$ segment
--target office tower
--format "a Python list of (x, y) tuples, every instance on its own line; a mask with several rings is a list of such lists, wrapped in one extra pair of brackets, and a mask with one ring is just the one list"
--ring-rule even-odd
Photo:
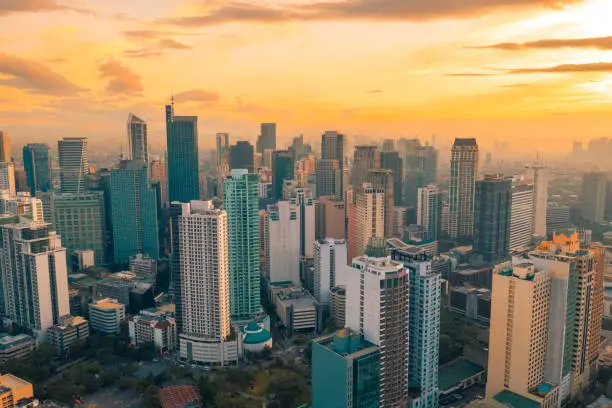
[(556, 202), (551, 202), (547, 204), (546, 228), (548, 232), (560, 232), (572, 227), (570, 220), (570, 206), (562, 205)]
[(127, 122), (127, 128), (129, 152), (129, 159), (134, 160), (140, 160), (148, 163), (149, 158), (148, 154), (147, 123), (143, 120), (130, 112)]
[(293, 138), (292, 143), (288, 150), (292, 152), (294, 161), (296, 162), (301, 159), (307, 157), (311, 152), (311, 147), (309, 144), (305, 144), (304, 141), (303, 135), (301, 135)]
[[(82, 194), (55, 194), (53, 198), (54, 226), (62, 239), (62, 243), (69, 254), (76, 250), (94, 250), (95, 265), (103, 265), (107, 263), (106, 242), (107, 244), (104, 193), (100, 191), (93, 191)], [(128, 222), (122, 218), (121, 222)]]
[(337, 201), (332, 197), (320, 197), (315, 203), (315, 240), (327, 238), (346, 239), (346, 204), (342, 201)]
[(437, 161), (438, 151), (432, 146), (427, 145), (422, 146), (419, 140), (415, 139), (409, 140), (402, 139), (402, 150), (405, 150), (404, 156), (404, 205), (410, 207), (416, 207), (418, 188), (424, 187), (436, 181), (437, 177)]
[(193, 201), (186, 206), (178, 221), (179, 225), (182, 315), (183, 324), (180, 339), (180, 358), (189, 361), (224, 363), (228, 360), (235, 360), (238, 355), (228, 355), (226, 349), (230, 333), (229, 270), (227, 224), (227, 215), (225, 211), (214, 208), (212, 202)]
[(263, 278), (270, 278), (269, 259), (269, 230), (268, 232), (269, 213), (265, 210), (260, 210), (258, 218), (259, 234), (259, 246), (260, 272)]
[(198, 142), (197, 116), (174, 116), (174, 104), (166, 106), (167, 157), (168, 191), (168, 201), (188, 202), (192, 200), (198, 200), (200, 195), (199, 188), (199, 165)]
[(238, 141), (236, 144), (231, 146), (229, 152), (229, 166), (230, 170), (241, 169), (246, 169), (250, 173), (254, 173), (254, 167), (253, 146), (247, 141)]
[[(393, 237), (402, 237), (404, 231), (404, 227), (408, 226), (407, 220), (407, 216), (408, 210), (406, 207), (394, 207), (394, 216)], [(441, 221), (438, 222), (441, 224)]]
[(0, 314), (23, 328), (32, 330), (40, 341), (45, 338), (47, 329), (53, 326), (60, 318), (70, 313), (68, 290), (66, 251), (61, 245), (61, 239), (51, 228), (50, 224), (32, 222), (28, 219), (11, 216), (0, 219), (0, 294), (1, 292)]
[(258, 139), (256, 148), (257, 152), (264, 154), (265, 150), (269, 149), (273, 151), (276, 150), (276, 123), (261, 123), (260, 134)]
[(229, 133), (216, 133), (216, 163), (217, 167), (222, 167), (229, 166), (229, 153), (230, 149), (229, 140)]
[(408, 385), (410, 392), (411, 406), (437, 408), (439, 403), (438, 375), (441, 297), (441, 275), (432, 268), (431, 257), (424, 252), (416, 253), (408, 250), (393, 248), (391, 252), (392, 259), (403, 263), (409, 275), (409, 364)]
[(228, 235), (230, 313), (232, 317), (242, 318), (254, 317), (260, 310), (259, 220), (258, 175), (250, 173), (243, 169), (233, 170), (224, 183), (224, 207), (227, 213)]
[(342, 169), (338, 160), (334, 159), (321, 159), (317, 161), (316, 168), (316, 189), (317, 197), (332, 196), (339, 200), (342, 200)]
[(175, 316), (178, 332), (182, 333), (182, 313), (181, 290), (181, 268), (180, 245), (179, 225), (180, 217), (184, 214), (189, 214), (189, 204), (186, 203), (172, 202), (169, 207), (170, 219), (169, 225), (170, 245), (170, 272), (171, 276), (169, 288), (175, 307)]
[(149, 176), (152, 181), (159, 182), (161, 191), (161, 205), (167, 206), (168, 202), (168, 187), (167, 180), (166, 167), (165, 163), (159, 160), (152, 160), (149, 164)]
[(64, 138), (58, 141), (61, 192), (66, 193), (80, 194), (86, 192), (86, 178), (89, 173), (88, 152), (87, 148), (88, 138)]
[(384, 206), (385, 211), (384, 216), (384, 237), (393, 237), (394, 211), (394, 185), (393, 174), (391, 170), (381, 169), (376, 169), (368, 171), (368, 182), (375, 188), (384, 190), (385, 199)]
[(315, 298), (321, 305), (330, 306), (330, 290), (336, 286), (336, 277), (341, 269), (346, 268), (347, 262), (347, 247), (345, 239), (337, 239), (325, 238), (327, 239), (317, 240), (314, 245), (314, 275), (313, 294)]
[(4, 131), (0, 131), (0, 162), (9, 162), (11, 161), (10, 152), (10, 139), (8, 133)]
[(345, 183), (345, 169), (348, 170), (345, 164), (346, 148), (346, 138), (343, 134), (339, 134), (337, 131), (327, 131), (322, 135), (321, 148), (321, 160), (337, 160), (340, 171), (340, 188), (337, 188), (335, 195), (344, 198), (344, 192), (347, 187)]
[(19, 192), (14, 196), (10, 196), (8, 190), (0, 190), (0, 214), (5, 214), (20, 215), (28, 218), (35, 222), (44, 222), (43, 208), (43, 204), (41, 200), (30, 196), (29, 192)]
[(395, 150), (395, 141), (392, 139), (384, 139), (382, 145), (382, 152), (394, 152)]
[(23, 147), (23, 156), (24, 168), (26, 173), (28, 186), (29, 186), (31, 195), (35, 196), (37, 191), (46, 192), (52, 189), (50, 150), (49, 146), (45, 144), (37, 143), (35, 144), (28, 144)]
[(295, 198), (291, 200), (294, 202), (297, 208), (297, 220), (299, 224), (300, 244), (300, 257), (313, 258), (313, 248), (315, 240), (315, 208), (313, 199), (310, 190), (301, 188), (297, 188)]
[(417, 224), (423, 228), (423, 239), (433, 241), (439, 240), (442, 229), (442, 193), (435, 185), (432, 184), (418, 189), (417, 212)]
[(8, 191), (10, 196), (13, 197), (16, 195), (17, 190), (15, 176), (15, 166), (13, 162), (0, 162), (0, 190), (4, 190)]
[(451, 151), (449, 205), (449, 234), (451, 238), (467, 242), (471, 241), (473, 236), (475, 187), (478, 171), (478, 146), (475, 139), (464, 139), (456, 138)]
[(547, 233), (546, 224), (546, 219), (548, 200), (548, 173), (547, 169), (541, 161), (535, 163), (526, 167), (533, 172), (534, 196), (534, 209), (533, 214), (534, 218), (533, 225), (534, 227), (533, 234), (541, 237), (545, 237)]
[(269, 277), (271, 283), (287, 281), (291, 281), (295, 286), (300, 286), (300, 275), (299, 271), (300, 261), (300, 224), (298, 221), (298, 209), (295, 202), (285, 201), (280, 201), (275, 204), (268, 205), (267, 210), (269, 215), (267, 219), (268, 253), (267, 257), (269, 264)]
[(474, 250), (482, 256), (484, 261), (493, 263), (507, 258), (509, 253), (510, 224), (512, 196), (511, 187), (511, 181), (498, 175), (486, 175), (484, 179), (476, 182), (474, 225)]
[(120, 167), (111, 170), (111, 199), (114, 249), (114, 262), (127, 264), (131, 256), (138, 254), (145, 254), (154, 259), (159, 259), (158, 230), (158, 208), (156, 191), (151, 185), (148, 178), (148, 170), (146, 164), (142, 161), (130, 161), (126, 160), (120, 162)]
[(312, 408), (374, 407), (379, 407), (380, 391), (380, 351), (379, 347), (365, 340), (363, 336), (345, 327), (330, 335), (321, 337), (313, 340), (312, 347)]
[(272, 173), (273, 195), (274, 199), (278, 200), (282, 200), (283, 183), (284, 181), (293, 179), (294, 175), (294, 171), (293, 158), (291, 152), (284, 150), (286, 151), (274, 151), (272, 155)]
[(383, 189), (372, 187), (369, 183), (364, 183), (362, 188), (356, 193), (355, 214), (355, 219), (349, 218), (349, 225), (355, 222), (355, 236), (349, 236), (349, 258), (363, 255), (366, 247), (369, 243), (371, 238), (385, 238), (385, 226), (384, 222), (385, 216), (385, 197)]
[(603, 173), (592, 172), (584, 174), (582, 188), (582, 218), (587, 221), (595, 223), (603, 222), (604, 217), (606, 190), (606, 175)]
[(391, 170), (393, 175), (394, 206), (401, 206), (403, 202), (403, 186), (403, 161), (400, 157), (398, 152), (392, 151), (387, 152), (383, 151), (381, 154), (381, 168), (384, 169)]
[(549, 309), (551, 294), (551, 277), (550, 272), (538, 268), (532, 263), (525, 261), (520, 263), (506, 262), (495, 267), (493, 273), (489, 350), (489, 358), (486, 395), (489, 398), (498, 400), (509, 393), (521, 395), (525, 398), (544, 383), (545, 375), (548, 333)]
[(409, 276), (403, 265), (388, 258), (371, 258), (364, 255), (352, 260), (352, 267), (347, 267), (337, 283), (346, 286), (346, 325), (353, 330), (364, 334), (364, 339), (380, 347), (380, 408), (396, 407), (406, 403), (408, 397), (409, 313)]
[(514, 249), (528, 245), (531, 241), (533, 230), (533, 213), (534, 185), (512, 185), (512, 193), (511, 212), (510, 229), (509, 248)]
[(351, 184), (355, 190), (355, 188), (360, 188), (368, 179), (368, 171), (380, 168), (380, 155), (377, 146), (356, 146), (354, 152), (353, 166), (351, 174)]

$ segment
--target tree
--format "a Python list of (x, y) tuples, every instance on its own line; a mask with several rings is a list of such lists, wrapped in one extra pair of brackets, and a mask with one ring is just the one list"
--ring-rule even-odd
[(275, 399), (279, 402), (282, 407), (293, 407), (310, 402), (309, 401), (309, 397), (310, 391), (305, 378), (292, 371), (283, 370), (279, 370), (272, 376), (270, 384), (270, 393), (275, 395)]
[(152, 385), (147, 387), (142, 396), (142, 400), (145, 407), (150, 408), (161, 408), (161, 404), (159, 398), (159, 393), (157, 387)]

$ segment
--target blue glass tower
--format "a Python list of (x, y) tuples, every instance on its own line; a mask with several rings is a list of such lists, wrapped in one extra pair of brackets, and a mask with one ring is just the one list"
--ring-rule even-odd
[(147, 165), (142, 161), (134, 161), (126, 160), (121, 162), (119, 168), (111, 170), (111, 201), (114, 248), (114, 262), (119, 263), (129, 263), (129, 257), (140, 253), (145, 254), (154, 259), (158, 259), (159, 253), (158, 237), (157, 194), (148, 179)]
[(32, 196), (35, 196), (37, 191), (46, 192), (50, 190), (52, 185), (51, 178), (51, 163), (49, 155), (49, 151), (50, 149), (48, 145), (38, 143), (36, 144), (28, 144), (23, 147), (23, 154), (24, 168), (26, 173), (27, 181)]
[(174, 105), (166, 105), (167, 156), (168, 174), (168, 187), (169, 201), (187, 202), (199, 199), (199, 164), (198, 145), (197, 116), (174, 116)]

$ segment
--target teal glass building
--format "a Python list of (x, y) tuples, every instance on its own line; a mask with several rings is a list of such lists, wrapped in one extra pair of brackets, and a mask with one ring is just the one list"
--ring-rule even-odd
[(52, 186), (51, 175), (51, 161), (49, 155), (50, 147), (45, 144), (38, 143), (34, 144), (28, 144), (23, 147), (23, 159), (26, 176), (31, 195), (35, 196), (37, 191), (44, 192), (50, 191)]
[(294, 170), (293, 155), (290, 151), (284, 150), (286, 151), (274, 151), (272, 158), (272, 174), (273, 194), (275, 200), (282, 200), (283, 196), (283, 184), (284, 180), (290, 180), (294, 178)]
[(125, 160), (120, 163), (120, 167), (111, 170), (111, 204), (113, 231), (113, 239), (114, 259), (115, 263), (128, 263), (131, 255), (145, 254), (154, 259), (158, 259), (159, 255), (158, 234), (157, 194), (148, 179), (148, 170), (145, 162)]
[(174, 116), (174, 110), (173, 105), (166, 105), (167, 156), (168, 192), (170, 202), (188, 202), (192, 200), (199, 200), (200, 196), (199, 187), (199, 166), (198, 143), (197, 116)]
[(239, 319), (251, 317), (259, 313), (260, 309), (260, 293), (259, 222), (258, 191), (259, 175), (248, 173), (246, 169), (231, 170), (231, 175), (224, 181), (224, 207), (227, 213), (228, 225), (229, 275), (230, 307), (231, 317)]
[(312, 408), (344, 408), (348, 407), (361, 408), (376, 408), (380, 406), (380, 354), (379, 347), (364, 340), (362, 335), (351, 332), (349, 328), (339, 329), (334, 335), (324, 336), (313, 340), (312, 347)]

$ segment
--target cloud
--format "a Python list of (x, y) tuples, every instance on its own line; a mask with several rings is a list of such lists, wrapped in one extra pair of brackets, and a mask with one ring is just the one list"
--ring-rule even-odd
[(101, 64), (99, 68), (102, 78), (108, 78), (109, 82), (106, 88), (107, 92), (125, 93), (136, 94), (143, 91), (142, 80), (141, 76), (133, 72), (128, 68), (115, 60), (111, 60)]
[(220, 101), (220, 95), (214, 92), (207, 91), (199, 89), (195, 89), (182, 92), (178, 94), (174, 95), (175, 99), (179, 102), (187, 102), (189, 101), (205, 103), (214, 103)]
[(82, 89), (61, 76), (37, 62), (0, 53), (0, 73), (10, 76), (9, 79), (0, 80), (0, 85), (12, 86), (34, 92), (50, 94), (60, 94), (62, 95), (74, 93)]
[(137, 41), (141, 44), (140, 48), (129, 49), (124, 52), (125, 56), (132, 58), (140, 58), (160, 56), (171, 50), (177, 50), (179, 51), (190, 50), (194, 47), (187, 45), (167, 36), (175, 34), (175, 33), (165, 31), (149, 30), (130, 30), (123, 33), (125, 37), (133, 41)]
[(323, 1), (310, 4), (294, 4), (282, 7), (271, 7), (239, 1), (231, 1), (222, 6), (217, 8), (206, 14), (163, 19), (162, 22), (180, 26), (199, 26), (216, 25), (234, 22), (260, 22), (269, 23), (287, 21), (329, 21), (358, 20), (381, 21), (420, 21), (450, 18), (458, 18), (478, 16), (498, 9), (524, 7), (537, 7), (560, 8), (570, 4), (579, 3), (584, 0), (471, 0), (467, 1), (451, 0), (347, 0), (343, 1)]
[(548, 49), (571, 48), (593, 48), (601, 50), (612, 50), (612, 36), (606, 37), (579, 38), (571, 39), (544, 39), (520, 43), (514, 42), (508, 42), (482, 46), (468, 47), (475, 49), (494, 49), (514, 51), (532, 49)]
[(6, 15), (11, 13), (20, 12), (30, 12), (53, 11), (65, 11), (69, 10), (81, 13), (91, 13), (91, 11), (83, 8), (75, 7), (60, 3), (56, 0), (0, 0), (0, 16)]
[(507, 70), (506, 73), (511, 74), (558, 73), (576, 73), (587, 72), (591, 73), (612, 72), (612, 62), (599, 62), (597, 63), (573, 64), (565, 64), (548, 67), (538, 68), (520, 68)]
[(499, 75), (500, 74), (488, 73), (476, 73), (469, 72), (465, 73), (450, 73), (444, 74), (444, 76), (457, 77), (482, 77)]

